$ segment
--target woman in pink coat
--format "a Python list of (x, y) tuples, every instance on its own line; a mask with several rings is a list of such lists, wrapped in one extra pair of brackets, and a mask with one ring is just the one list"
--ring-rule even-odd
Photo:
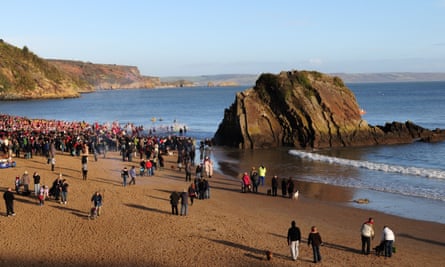
[(250, 191), (251, 191), (251, 182), (249, 174), (246, 171), (243, 175), (242, 180), (242, 192), (244, 193)]

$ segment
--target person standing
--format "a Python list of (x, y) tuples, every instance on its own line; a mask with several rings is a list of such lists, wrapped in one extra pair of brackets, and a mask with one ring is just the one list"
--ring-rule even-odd
[(278, 179), (277, 175), (274, 175), (272, 178), (271, 182), (272, 190), (272, 196), (277, 196), (278, 184)]
[(208, 157), (206, 157), (204, 161), (204, 165), (205, 173), (207, 178), (212, 178), (213, 174), (213, 161)]
[(179, 196), (177, 192), (173, 191), (170, 196), (170, 202), (172, 209), (172, 214), (174, 215), (178, 215), (178, 208)]
[(43, 206), (44, 205), (45, 197), (45, 187), (44, 185), (40, 188), (38, 197), (39, 201), (39, 206)]
[(362, 254), (368, 255), (370, 253), (371, 243), (371, 237), (373, 240), (375, 232), (374, 231), (374, 222), (373, 218), (370, 217), (367, 221), (362, 224), (361, 229), (362, 252)]
[(192, 169), (192, 165), (190, 161), (187, 161), (185, 165), (185, 181), (187, 182), (191, 181)]
[(191, 183), (188, 189), (188, 193), (190, 198), (191, 204), (192, 205), (193, 205), (194, 199), (196, 196), (196, 188), (195, 183)]
[(59, 175), (53, 183), (51, 189), (50, 188), (50, 193), (53, 197), (54, 195), (55, 200), (58, 201), (60, 197), (62, 182), (63, 182), (62, 178), (62, 174), (60, 173)]
[(56, 160), (55, 157), (52, 157), (51, 160), (51, 171), (54, 171), (55, 169)]
[(88, 156), (82, 156), (81, 161), (82, 168), (81, 166), (82, 172), (82, 176), (83, 180), (87, 180), (88, 168)]
[(258, 191), (259, 180), (258, 173), (255, 168), (256, 167), (252, 167), (252, 169), (250, 175), (250, 179), (252, 183), (253, 191), (255, 193), (259, 192)]
[(184, 189), (180, 196), (181, 200), (181, 210), (180, 215), (182, 216), (186, 216), (188, 212), (188, 194), (186, 189)]
[(251, 182), (250, 177), (246, 171), (242, 177), (242, 193), (249, 192), (251, 191)]
[(197, 165), (195, 172), (196, 174), (195, 179), (199, 180), (200, 179), (203, 177), (202, 174), (203, 168), (203, 164), (201, 163)]
[(265, 182), (266, 171), (267, 171), (266, 167), (264, 165), (260, 165), (259, 169), (258, 167), (259, 183), (262, 185), (260, 186), (264, 186)]
[(292, 198), (294, 191), (294, 183), (291, 177), (288, 178), (287, 187), (288, 197), (291, 198)]
[(17, 194), (21, 194), (20, 193), (21, 180), (19, 176), (16, 176), (15, 181), (15, 189)]
[(288, 230), (287, 239), (289, 247), (290, 245), (291, 256), (294, 261), (296, 261), (298, 257), (299, 253), (299, 243), (301, 240), (301, 234), (300, 229), (296, 226), (296, 222), (294, 221), (291, 222), (291, 226)]
[(132, 184), (135, 185), (136, 171), (135, 166), (132, 166), (129, 172), (129, 175), (131, 179), (129, 183), (130, 186)]
[(319, 248), (322, 244), (322, 241), (321, 236), (318, 231), (316, 226), (312, 226), (311, 228), (311, 232), (309, 234), (308, 239), (308, 243), (307, 241), (308, 246), (312, 245), (313, 257), (313, 262), (316, 263), (321, 261), (321, 256)]
[(24, 175), (23, 173), (21, 180), (22, 180), (22, 183), (24, 187), (23, 193), (24, 195), (28, 195), (29, 193), (29, 188), (30, 178), (28, 172), (29, 171), (24, 171)]
[(393, 231), (387, 226), (384, 226), (382, 236), (382, 242), (384, 242), (384, 256), (387, 257), (391, 257), (392, 255), (393, 248), (393, 244), (395, 240), (395, 235)]
[(66, 206), (67, 202), (68, 190), (69, 185), (66, 180), (67, 179), (63, 179), (61, 187), (61, 200), (60, 204), (65, 204)]
[(283, 198), (286, 197), (287, 191), (287, 182), (285, 178), (282, 178), (281, 181), (281, 186), (282, 196)]
[(123, 183), (122, 183), (125, 188), (127, 184), (127, 180), (129, 175), (127, 167), (124, 167), (121, 172), (121, 176), (123, 181)]
[(34, 192), (35, 196), (38, 196), (40, 192), (40, 182), (41, 178), (39, 174), (37, 173), (39, 172), (34, 172), (33, 176), (34, 186)]
[(14, 200), (15, 198), (11, 188), (8, 188), (5, 192), (3, 196), (4, 200), (5, 200), (6, 210), (6, 216), (14, 216), (16, 215), (14, 211)]

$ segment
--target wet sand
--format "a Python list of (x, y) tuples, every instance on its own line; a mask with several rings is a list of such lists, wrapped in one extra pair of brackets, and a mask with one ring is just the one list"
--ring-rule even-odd
[[(211, 198), (206, 200), (196, 200), (186, 216), (172, 216), (168, 197), (172, 191), (181, 191), (189, 186), (185, 181), (185, 174), (175, 169), (176, 156), (167, 156), (165, 170), (157, 171), (153, 177), (137, 177), (136, 185), (121, 186), (120, 170), (125, 166), (138, 165), (138, 162), (122, 162), (117, 153), (108, 153), (106, 160), (100, 157), (96, 163), (90, 155), (88, 181), (82, 181), (80, 157), (58, 154), (55, 172), (51, 171), (44, 157), (36, 156), (32, 159), (15, 159), (18, 167), (0, 170), (0, 186), (3, 190), (14, 185), (14, 176), (23, 174), (26, 169), (30, 174), (37, 170), (42, 178), (42, 184), (51, 185), (60, 171), (69, 184), (68, 204), (64, 205), (50, 199), (41, 207), (33, 196), (16, 196), (15, 207), (16, 217), (5, 217), (5, 207), (0, 208), (0, 231), (2, 238), (0, 249), (0, 266), (262, 266), (437, 266), (445, 260), (445, 225), (436, 223), (412, 220), (377, 212), (353, 208), (344, 204), (342, 196), (336, 201), (319, 200), (315, 194), (343, 195), (348, 194), (335, 187), (320, 184), (317, 191), (300, 188), (300, 198), (296, 200), (267, 196), (265, 187), (260, 187), (259, 194), (240, 193), (240, 183), (233, 179), (228, 179), (218, 173), (209, 179), (211, 188)], [(388, 225), (395, 231), (397, 252), (392, 258), (387, 259), (373, 255), (362, 256), (359, 227), (369, 217), (375, 217), (376, 236), (371, 247), (378, 245), (383, 226)], [(292, 220), (296, 221), (302, 232), (303, 238), (297, 263), (292, 261), (286, 239), (287, 230)], [(312, 251), (306, 244), (306, 238), (312, 225), (317, 225), (324, 242), (321, 252), (323, 259), (319, 264), (312, 264)], [(96, 220), (88, 220), (91, 196), (98, 189), (104, 196), (103, 214)], [(266, 250), (273, 251), (272, 261), (266, 261)]]

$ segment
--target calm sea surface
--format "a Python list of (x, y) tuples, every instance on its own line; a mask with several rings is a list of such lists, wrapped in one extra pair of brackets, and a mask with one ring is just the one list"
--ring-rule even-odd
[[(263, 163), (268, 169), (268, 176), (276, 174), (280, 177), (294, 177), (300, 181), (297, 185), (303, 195), (330, 201), (349, 201), (360, 198), (368, 198), (371, 202), (367, 205), (350, 204), (362, 208), (375, 210), (410, 218), (445, 223), (445, 143), (415, 143), (407, 145), (399, 145), (362, 148), (347, 148), (326, 150), (309, 153), (286, 148), (270, 150), (240, 151), (235, 149), (215, 148), (213, 156), (217, 162), (217, 168), (228, 176), (235, 177), (241, 172)], [(243, 90), (248, 87), (231, 87), (217, 88), (196, 87), (192, 88), (153, 89), (101, 91), (84, 95), (77, 99), (20, 101), (12, 101), (0, 102), (0, 113), (39, 118), (103, 123), (117, 121), (123, 124), (129, 122), (149, 128), (155, 128), (158, 132), (175, 127), (185, 125), (188, 130), (186, 135), (199, 139), (212, 137), (223, 117), (225, 108), (229, 107), (235, 99), (235, 93)], [(347, 84), (354, 93), (360, 106), (367, 112), (363, 117), (370, 125), (382, 125), (387, 122), (409, 120), (425, 128), (445, 128), (445, 82), (417, 82), (413, 83), (387, 83)], [(327, 185), (340, 186), (340, 190), (331, 191)]]

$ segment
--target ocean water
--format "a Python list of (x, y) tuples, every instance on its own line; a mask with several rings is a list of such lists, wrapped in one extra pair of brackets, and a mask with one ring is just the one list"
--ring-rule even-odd
[[(323, 150), (309, 152), (286, 148), (268, 150), (242, 151), (235, 149), (215, 147), (213, 153), (217, 168), (229, 177), (236, 179), (241, 172), (248, 171), (253, 166), (265, 165), (268, 170), (268, 176), (275, 174), (281, 177), (292, 177), (297, 179), (297, 186), (303, 195), (329, 201), (341, 201), (360, 208), (380, 211), (408, 218), (445, 223), (445, 142), (437, 143), (423, 143), (417, 142), (413, 144), (356, 148), (346, 148)], [(154, 129), (159, 133), (178, 126), (187, 128), (186, 135), (200, 139), (212, 137), (224, 115), (224, 109), (229, 107), (235, 99), (235, 93), (243, 90), (248, 87), (228, 87), (218, 88), (195, 87), (187, 88), (100, 91), (83, 95), (77, 99), (67, 99), (0, 102), (0, 113), (37, 118), (106, 123), (118, 120), (122, 124), (130, 122), (148, 129)], [(431, 129), (445, 128), (445, 82), (412, 82), (410, 83), (372, 83), (347, 85), (354, 93), (361, 108), (367, 112), (362, 117), (372, 125), (382, 125), (387, 122), (409, 120), (423, 127)], [(355, 204), (350, 201), (365, 197), (371, 201), (366, 205)], [(341, 190), (331, 190), (329, 185), (338, 186)]]

